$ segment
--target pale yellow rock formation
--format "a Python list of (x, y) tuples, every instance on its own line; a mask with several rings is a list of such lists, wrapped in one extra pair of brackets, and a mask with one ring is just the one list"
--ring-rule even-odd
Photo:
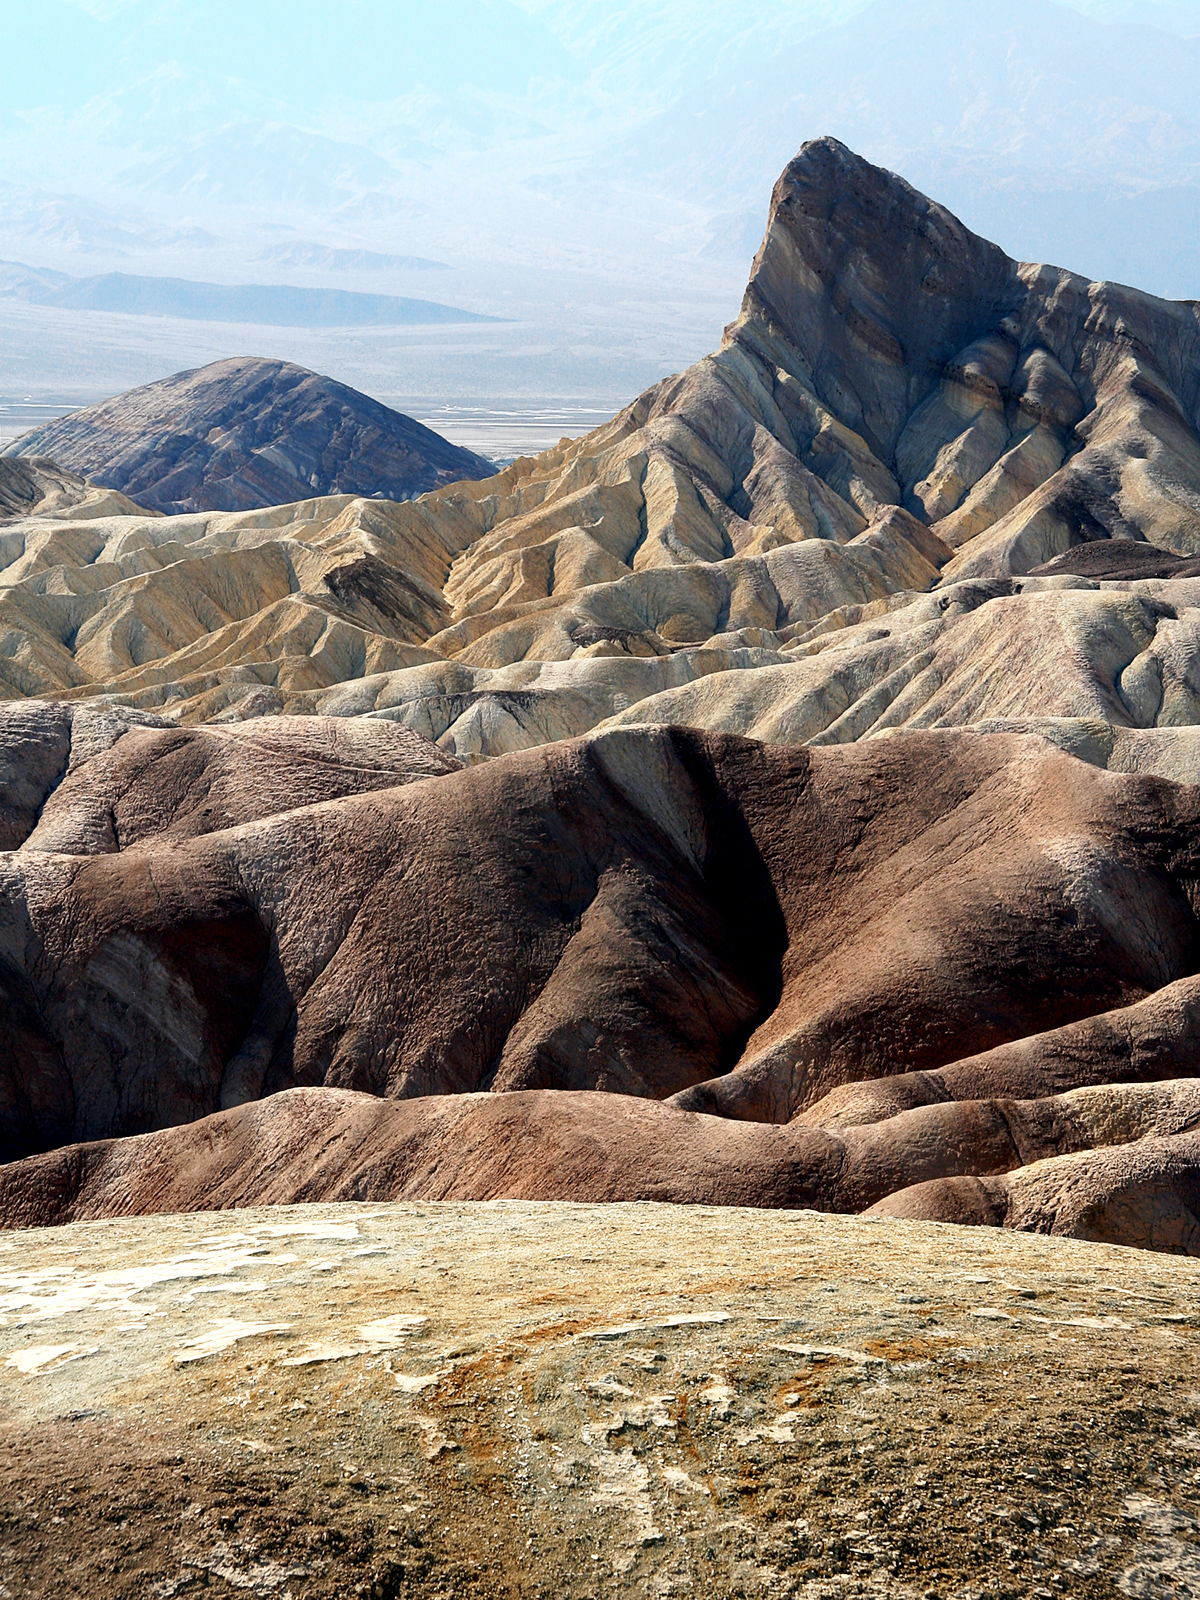
[[(851, 740), (912, 727), (1036, 725), (1078, 750), (1099, 751), (1091, 725), (1164, 731), (1148, 749), (1175, 774), (1193, 770), (1191, 744), (1165, 732), (1200, 724), (1200, 579), (1186, 565), (1200, 550), (1200, 333), (1196, 309), (1052, 268), (1017, 264), (905, 184), (826, 139), (807, 145), (781, 178), (740, 314), (715, 354), (652, 388), (603, 427), (477, 483), (454, 483), (411, 503), (332, 497), (255, 512), (156, 517), (41, 464), (41, 488), (10, 486), (0, 538), (0, 692), (12, 697), (101, 695), (188, 723), (272, 713), (382, 716), (404, 722), (470, 760), (582, 733), (605, 722), (675, 722), (782, 742)], [(1108, 569), (1090, 559), (1098, 542), (1115, 553)]]

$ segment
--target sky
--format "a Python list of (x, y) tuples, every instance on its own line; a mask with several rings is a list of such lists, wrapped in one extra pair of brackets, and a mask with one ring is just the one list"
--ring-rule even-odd
[[(529, 330), (520, 382), (561, 389), (571, 329), (585, 328), (589, 357), (571, 356), (571, 391), (617, 389), (702, 355), (735, 312), (777, 175), (804, 139), (828, 132), (908, 178), (1010, 252), (1179, 298), (1200, 296), (1200, 0), (614, 0), (338, 0), (0, 0), (0, 256), (80, 274), (114, 268), (227, 282), (311, 282), (431, 298), (509, 317)], [(435, 290), (403, 269), (363, 263), (361, 252), (444, 262)]]

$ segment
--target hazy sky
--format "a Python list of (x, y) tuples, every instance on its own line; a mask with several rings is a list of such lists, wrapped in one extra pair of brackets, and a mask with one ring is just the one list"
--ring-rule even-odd
[[(1123, 265), (1130, 227), (1153, 234), (1133, 260), (1158, 292), (1200, 294), (1200, 282), (1187, 282), (1187, 194), (1200, 190), (1200, 0), (755, 0), (643, 0), (637, 4), (574, 0), (339, 0), (37, 0), (0, 0), (7, 63), (0, 106), (1, 174), (14, 184), (73, 194), (223, 235), (269, 224), (429, 254), (429, 248), (619, 271), (622, 258), (712, 250), (712, 222), (753, 235), (780, 167), (806, 137), (831, 131), (966, 211), (971, 225), (1027, 236), (997, 240), (1018, 253), (1054, 238), (1056, 195), (1062, 247), (1092, 258), (1060, 262), (1097, 275)], [(1118, 203), (1153, 192), (1160, 200), (1130, 217)]]
[[(0, 116), (0, 256), (81, 273), (111, 268), (228, 281), (326, 281), (500, 311), (528, 326), (527, 372), (564, 363), (569, 339), (572, 380), (604, 351), (648, 352), (610, 370), (613, 384), (696, 358), (734, 314), (778, 172), (805, 139), (828, 132), (907, 177), (1011, 253), (1184, 298), (1200, 296), (1200, 0), (570, 0), (101, 0), (0, 0), (4, 61)], [(377, 269), (321, 268), (316, 248), (432, 257), (452, 267), (432, 288)]]

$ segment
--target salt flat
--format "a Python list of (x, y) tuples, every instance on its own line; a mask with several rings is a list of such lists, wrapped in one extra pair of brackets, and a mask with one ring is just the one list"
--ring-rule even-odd
[(98, 1222), (12, 1233), (0, 1244), (1, 1594), (452, 1596), (759, 1595), (926, 1597), (1186, 1594), (1200, 1587), (1200, 1530), (1194, 1515), (1200, 1467), (1200, 1262), (1111, 1247), (974, 1229), (784, 1212), (641, 1205), (501, 1204), (316, 1205)]

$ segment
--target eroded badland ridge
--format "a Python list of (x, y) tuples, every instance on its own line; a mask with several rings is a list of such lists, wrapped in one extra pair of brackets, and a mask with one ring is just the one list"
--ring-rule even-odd
[[(653, 389), (588, 438), (406, 502), (341, 494), (244, 510), (158, 515), (45, 459), (0, 458), (0, 1205), (3, 1431), (2, 1594), (494, 1597), (733, 1596), (931, 1600), (1198, 1593), (1200, 1163), (1200, 327), (1197, 307), (1011, 260), (899, 180), (824, 139), (805, 147), (780, 180), (742, 309), (716, 354)], [(170, 486), (173, 457), (149, 451), (141, 486)]]
[[(474, 485), (455, 485), (402, 507), (328, 498), (251, 516), (124, 520), (95, 502), (6, 532), (5, 681), (13, 695), (98, 691), (190, 721), (269, 709), (342, 714), (383, 710), (469, 757), (580, 734), (608, 718), (686, 723), (779, 741), (846, 741), (883, 728), (1042, 717), (1142, 726), (1186, 723), (1194, 703), (1168, 644), (1180, 627), (1153, 602), (1196, 546), (1200, 340), (1196, 307), (1012, 261), (899, 180), (826, 140), (807, 147), (781, 178), (741, 312), (718, 353), (647, 393), (603, 429)], [(1052, 584), (1029, 575), (1059, 559)], [(1119, 585), (1089, 542), (1101, 538)], [(986, 670), (1001, 651), (1009, 670)]]
[(1200, 716), (1200, 337), (1196, 307), (1013, 262), (898, 179), (825, 139), (806, 146), (779, 181), (743, 307), (717, 354), (650, 391), (592, 436), (407, 503), (339, 497), (229, 514), (147, 517), (121, 496), (34, 460), (5, 460), (5, 793), (3, 1155), (0, 1208), (10, 1222), (336, 1197), (671, 1199), (898, 1212), (1192, 1251), (1200, 1241), (1196, 774)]

